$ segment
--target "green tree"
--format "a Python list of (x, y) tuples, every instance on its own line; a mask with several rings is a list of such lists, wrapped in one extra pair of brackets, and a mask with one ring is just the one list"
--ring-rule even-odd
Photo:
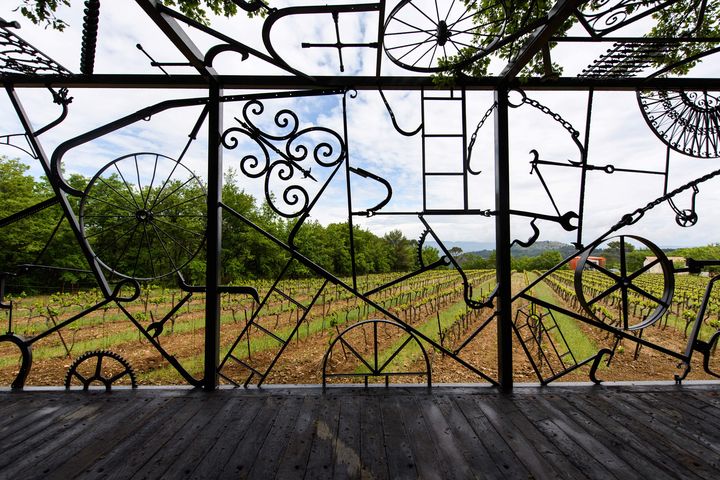
[[(0, 229), (0, 270), (14, 270), (17, 265), (33, 262), (37, 255), (41, 253), (58, 217), (58, 210), (54, 208), (49, 208), (34, 215), (23, 218)], [(47, 189), (45, 184), (37, 182), (34, 177), (28, 174), (29, 167), (19, 160), (0, 156), (0, 219), (4, 219), (51, 197), (51, 192)]]
[[(463, 72), (472, 76), (483, 76), (487, 74), (491, 59), (487, 56), (466, 63), (478, 49), (487, 47), (499, 37), (506, 37), (523, 32), (534, 21), (545, 18), (557, 1), (552, 0), (508, 0), (504, 2), (496, 0), (479, 0), (473, 4), (474, 13), (473, 22), (479, 26), (474, 45), (464, 48), (456, 55), (446, 60), (444, 66), (451, 67), (455, 64), (464, 65)], [(720, 37), (720, 2), (697, 0), (681, 0), (671, 5), (666, 6), (651, 16), (657, 23), (646, 36), (655, 37), (685, 38), (690, 37)], [(689, 43), (668, 47), (664, 54), (653, 59), (654, 66), (658, 67), (671, 65), (681, 60), (713, 48), (719, 43)], [(522, 72), (526, 75), (553, 75), (562, 73), (562, 67), (551, 62), (550, 52), (557, 43), (549, 42), (548, 48), (534, 56)], [(525, 34), (499, 48), (496, 53), (501, 59), (510, 60), (528, 43), (532, 36)], [(608, 4), (607, 0), (591, 0), (582, 7), (583, 10), (600, 11), (607, 8)], [(571, 15), (556, 31), (555, 36), (563, 36), (577, 21), (577, 16)], [(695, 61), (673, 68), (673, 73), (684, 74), (699, 62)], [(639, 2), (628, 2), (624, 9), (617, 12), (631, 14), (641, 6)], [(507, 22), (500, 21), (507, 13)], [(449, 76), (456, 75), (453, 71)]]
[(382, 237), (389, 255), (390, 270), (398, 272), (403, 271), (408, 271), (412, 269), (415, 263), (415, 249), (412, 242), (405, 237), (401, 230), (396, 229), (387, 233)]
[[(181, 12), (189, 17), (204, 23), (208, 23), (208, 10), (214, 14), (228, 17), (233, 16), (238, 12), (238, 4), (242, 8), (252, 3), (244, 0), (160, 0), (163, 4), (178, 8)], [(58, 8), (71, 5), (71, 0), (23, 0), (17, 7), (21, 14), (36, 24), (42, 24), (61, 31), (65, 29), (68, 24), (56, 15)]]

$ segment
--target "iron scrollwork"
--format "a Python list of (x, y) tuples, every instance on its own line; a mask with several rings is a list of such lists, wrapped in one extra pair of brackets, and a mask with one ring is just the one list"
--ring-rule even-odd
[[(311, 207), (313, 194), (308, 187), (308, 182), (319, 182), (312, 174), (312, 167), (316, 165), (323, 168), (338, 167), (347, 155), (345, 143), (340, 135), (329, 128), (321, 127), (300, 128), (298, 116), (291, 110), (285, 109), (278, 111), (273, 118), (274, 131), (265, 130), (253, 121), (253, 117), (260, 117), (265, 111), (264, 105), (257, 99), (244, 104), (242, 119), (236, 118), (240, 126), (227, 129), (222, 136), (222, 145), (229, 150), (234, 150), (241, 145), (238, 135), (246, 136), (260, 148), (260, 152), (245, 154), (240, 160), (240, 171), (249, 178), (264, 178), (266, 199), (271, 208), (278, 214), (286, 218), (293, 218), (307, 213)], [(278, 197), (273, 193), (279, 189), (281, 193)]]
[(71, 73), (69, 70), (27, 42), (4, 26), (0, 26), (0, 77), (9, 74), (42, 75), (52, 74), (67, 75)]

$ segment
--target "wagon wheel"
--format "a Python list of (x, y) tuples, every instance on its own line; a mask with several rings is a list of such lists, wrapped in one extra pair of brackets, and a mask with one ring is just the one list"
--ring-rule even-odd
[(80, 205), (80, 221), (82, 234), (100, 264), (118, 276), (144, 281), (157, 279), (175, 273), (185, 266), (198, 254), (204, 242), (206, 225), (205, 190), (199, 179), (186, 167), (174, 159), (156, 153), (137, 153), (121, 157), (107, 164), (91, 180), (85, 190)]
[(87, 352), (76, 359), (69, 368), (65, 381), (65, 387), (69, 389), (76, 385), (82, 386), (83, 390), (88, 390), (93, 383), (98, 383), (104, 386), (108, 392), (112, 389), (112, 385), (123, 380), (129, 380), (131, 387), (136, 388), (136, 381), (134, 372), (129, 362), (119, 355), (113, 352), (104, 350)]
[[(612, 271), (590, 260), (594, 250), (589, 250), (582, 255), (576, 266), (574, 280), (576, 296), (588, 315), (599, 321), (592, 308), (602, 300), (609, 299), (612, 294), (620, 292), (617, 303), (623, 330), (639, 330), (651, 325), (661, 318), (670, 306), (674, 290), (673, 265), (658, 247), (646, 239), (636, 236), (624, 235), (610, 238), (606, 240), (618, 239), (620, 246), (619, 272)], [(629, 244), (626, 239), (632, 239), (642, 244), (643, 248), (651, 251), (655, 258), (642, 267), (631, 272), (628, 263)], [(656, 266), (660, 267), (662, 274), (662, 295), (657, 295), (649, 291), (650, 287), (643, 282), (642, 275), (648, 273)], [(649, 312), (640, 315), (640, 321), (630, 325), (631, 294), (640, 297), (649, 308)]]
[[(475, 2), (439, 2), (435, 0), (403, 0), (392, 10), (385, 24), (383, 35), (383, 47), (389, 58), (400, 67), (416, 72), (437, 72), (466, 65), (500, 46), (507, 19), (507, 13), (504, 0), (493, 0), (487, 5), (480, 8), (475, 6)], [(479, 15), (484, 18), (483, 23), (477, 25), (474, 20)], [(490, 32), (497, 27), (497, 32)], [(456, 56), (461, 55), (462, 61)]]
[(638, 91), (637, 96), (644, 118), (655, 134), (670, 148), (683, 154), (696, 157), (713, 158), (720, 157), (720, 92), (710, 92), (706, 91)]

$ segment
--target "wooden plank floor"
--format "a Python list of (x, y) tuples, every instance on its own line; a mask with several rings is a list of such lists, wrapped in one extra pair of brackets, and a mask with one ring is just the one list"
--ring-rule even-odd
[(0, 391), (0, 479), (134, 478), (143, 479), (172, 478), (379, 478), (618, 478), (667, 479), (720, 478), (720, 383), (704, 383), (679, 386), (654, 384), (589, 386), (518, 387), (509, 396), (484, 387), (400, 387), (363, 389), (340, 387), (323, 390), (312, 387), (220, 390), (212, 393), (183, 389), (151, 389), (80, 392), (53, 390), (16, 392)]

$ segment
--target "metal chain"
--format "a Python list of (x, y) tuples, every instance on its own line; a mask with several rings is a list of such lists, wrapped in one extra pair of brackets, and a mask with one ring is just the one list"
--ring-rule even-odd
[(479, 131), (482, 127), (486, 121), (497, 107), (497, 102), (494, 102), (490, 108), (486, 111), (484, 115), (478, 123), (475, 130), (472, 135), (468, 146), (467, 159), (467, 163), (469, 166), (471, 158), (472, 150), (476, 141), (477, 135)]
[(547, 107), (536, 100), (529, 98), (523, 94), (522, 103), (527, 104), (541, 111), (541, 112), (550, 116), (556, 121), (562, 125), (573, 137), (579, 137), (579, 132), (573, 127), (571, 123), (567, 121), (559, 114), (554, 112)]
[(629, 214), (624, 215), (618, 223), (612, 227), (611, 231), (615, 231), (625, 226), (633, 225), (643, 217), (645, 213), (660, 204), (689, 189), (696, 189), (698, 185), (720, 175), (720, 169), (719, 169), (705, 175), (685, 184), (666, 194), (650, 202), (645, 206), (637, 209)]

